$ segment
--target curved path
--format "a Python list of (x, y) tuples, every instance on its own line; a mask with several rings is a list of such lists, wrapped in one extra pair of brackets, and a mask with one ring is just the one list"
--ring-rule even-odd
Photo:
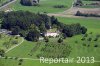
[(4, 53), (6, 53), (18, 46), (22, 44), (24, 42), (24, 38), (22, 37), (21, 36), (22, 40), (22, 41), (16, 45), (13, 46)]
[(18, 0), (14, 0), (0, 7), (0, 10), (4, 8), (13, 3)]

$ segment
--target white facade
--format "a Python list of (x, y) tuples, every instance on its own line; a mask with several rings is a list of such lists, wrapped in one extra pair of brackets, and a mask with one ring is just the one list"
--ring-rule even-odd
[(47, 33), (44, 35), (48, 37), (49, 36), (55, 37), (60, 35), (58, 33), (54, 33), (50, 32), (51, 33)]

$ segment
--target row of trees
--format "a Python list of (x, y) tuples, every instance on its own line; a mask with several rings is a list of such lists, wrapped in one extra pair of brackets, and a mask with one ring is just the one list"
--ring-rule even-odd
[(84, 5), (82, 1), (83, 0), (76, 0), (76, 2), (72, 5), (77, 6), (83, 6)]
[(74, 15), (76, 16), (80, 16), (89, 17), (100, 17), (100, 15), (96, 14), (94, 14), (90, 13), (92, 14), (85, 13), (81, 13), (80, 11), (76, 11), (78, 12)]
[(66, 25), (63, 27), (62, 32), (64, 37), (71, 37), (78, 34), (85, 34), (87, 31), (87, 27), (86, 29), (83, 25), (82, 27), (79, 23), (75, 23), (77, 24)]
[(50, 17), (45, 14), (41, 14), (39, 13), (37, 14), (26, 11), (25, 12), (23, 11), (14, 11), (6, 13), (2, 12), (1, 17), (2, 17), (2, 21), (1, 28), (10, 30), (12, 31), (12, 35), (17, 35), (19, 34), (27, 39), (27, 40), (32, 41), (38, 41), (40, 34), (43, 36), (44, 36), (48, 29), (55, 28), (57, 28), (60, 32), (64, 34), (63, 36), (66, 37), (71, 37), (78, 34), (85, 34), (87, 30), (84, 26), (82, 26), (79, 24), (78, 23), (76, 24), (67, 25), (62, 23), (58, 21), (58, 19), (54, 17), (55, 16)]

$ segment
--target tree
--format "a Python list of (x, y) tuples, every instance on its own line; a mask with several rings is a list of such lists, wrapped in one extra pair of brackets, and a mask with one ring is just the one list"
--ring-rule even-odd
[(5, 51), (2, 49), (0, 49), (0, 56), (4, 57), (3, 56), (5, 55)]
[(82, 15), (80, 11), (77, 11), (75, 15), (76, 16), (81, 16)]
[(1, 40), (2, 36), (0, 33), (0, 38)]
[(22, 65), (23, 59), (21, 59), (20, 58), (19, 63), (18, 65)]
[[(41, 14), (39, 13), (37, 14), (26, 11), (11, 11), (13, 12), (4, 13), (3, 15), (2, 24), (1, 22), (1, 27), (2, 29), (6, 29), (12, 31), (12, 35), (18, 35), (18, 34), (28, 39), (29, 40), (33, 40), (31, 36), (30, 30), (31, 31), (37, 30), (36, 31), (36, 32), (40, 32), (39, 33), (44, 35), (47, 30), (51, 28), (57, 28), (60, 32), (64, 34), (64, 38), (68, 37), (72, 37), (72, 36), (80, 34), (84, 34), (86, 32), (86, 28), (81, 26), (79, 23), (66, 25), (66, 24), (59, 22), (58, 19), (53, 16), (51, 17), (45, 14)], [(35, 34), (34, 32), (34, 35), (36, 38)], [(30, 38), (28, 37), (26, 36), (30, 36)]]
[(92, 41), (92, 38), (91, 37), (86, 40), (91, 41)]
[(86, 29), (84, 26), (82, 28), (81, 26), (82, 34), (85, 34), (87, 31), (87, 27)]
[(63, 39), (66, 39), (67, 36), (64, 32), (62, 35)]
[(20, 31), (20, 28), (18, 26), (14, 26), (16, 27), (13, 27), (12, 31), (12, 35), (18, 35)]
[(48, 37), (44, 37), (45, 42), (49, 42), (49, 38)]
[(2, 11), (0, 11), (0, 20), (3, 16), (4, 12)]
[(9, 42), (4, 42), (3, 44), (6, 48), (7, 50), (9, 47)]
[(84, 37), (80, 40), (84, 41), (85, 39), (85, 37)]
[(26, 37), (27, 40), (32, 41), (38, 41), (39, 40), (40, 32), (35, 29), (34, 30), (30, 30)]
[(73, 4), (76, 6), (82, 6), (83, 4), (82, 0), (78, 0)]
[(37, 0), (39, 4), (40, 1), (41, 0)]
[(63, 41), (62, 37), (61, 39), (60, 37), (58, 40), (58, 43), (62, 43)]
[(94, 40), (94, 41), (98, 41), (98, 37), (97, 36)]
[(72, 37), (74, 33), (73, 32), (70, 27), (71, 26), (65, 26), (65, 28), (63, 28), (62, 32), (65, 33), (66, 36), (68, 37)]
[(40, 32), (41, 33), (45, 34), (47, 31), (47, 30), (44, 23), (43, 23), (39, 26)]

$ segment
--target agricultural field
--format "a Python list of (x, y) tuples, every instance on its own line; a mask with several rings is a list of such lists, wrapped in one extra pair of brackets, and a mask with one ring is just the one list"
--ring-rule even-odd
[[(53, 12), (54, 13), (61, 12), (71, 7), (73, 2), (73, 0), (58, 0), (60, 1), (56, 0), (40, 0), (40, 2), (39, 6), (24, 6), (20, 4), (20, 0), (16, 0), (18, 1), (13, 4), (9, 6), (11, 7), (11, 8), (16, 11), (17, 10), (21, 10), (28, 11), (26, 10), (33, 12), (37, 13), (35, 12), (39, 13), (37, 12), (43, 12), (52, 13)], [(66, 7), (64, 8), (55, 8), (53, 7), (58, 5), (63, 5)]]
[[(83, 0), (83, 2), (85, 5), (81, 7), (84, 8), (100, 8), (100, 4), (99, 0), (98, 1), (88, 0)], [(99, 5), (90, 5), (88, 4), (93, 4), (94, 3), (99, 3)]]

